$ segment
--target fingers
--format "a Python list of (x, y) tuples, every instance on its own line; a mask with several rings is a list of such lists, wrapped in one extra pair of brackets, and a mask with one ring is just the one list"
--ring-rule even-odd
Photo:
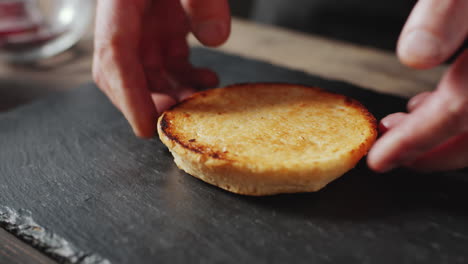
[(368, 156), (368, 165), (374, 170), (380, 172), (384, 172), (392, 169), (402, 164), (413, 160), (436, 145), (452, 136), (455, 131), (443, 129), (450, 125), (451, 121), (446, 118), (443, 113), (445, 110), (446, 102), (439, 102), (436, 100), (428, 100), (416, 110), (410, 114), (401, 122), (388, 131), (375, 143)]
[(131, 4), (124, 0), (99, 1), (98, 6), (95, 43), (95, 55), (93, 63), (93, 74), (98, 85), (122, 112), (131, 125), (136, 135), (147, 138), (153, 136), (155, 131), (157, 114), (193, 93), (195, 88), (213, 87), (217, 84), (218, 78), (214, 72), (204, 69), (196, 69), (189, 62), (189, 48), (186, 41), (186, 35), (189, 29), (187, 16), (190, 20), (193, 31), (204, 44), (211, 45), (221, 44), (229, 36), (230, 24), (229, 9), (225, 0), (211, 0), (201, 1), (189, 0), (183, 1), (186, 14), (184, 14), (180, 3), (172, 0), (162, 1), (134, 0)]
[(447, 1), (433, 0), (419, 0), (407, 21), (400, 36), (397, 49), (398, 56), (403, 63), (411, 67), (418, 68), (429, 68), (439, 64), (451, 56), (462, 43), (466, 37), (468, 32), (467, 13), (468, 15), (468, 1), (446, 0)]
[(146, 1), (139, 0), (133, 1), (130, 6), (126, 0), (116, 0), (114, 1), (98, 1), (95, 40), (95, 54), (93, 64), (93, 74), (98, 85), (111, 99), (114, 104), (120, 109), (132, 127), (137, 136), (148, 138), (153, 136), (156, 128), (156, 118), (157, 114), (148, 89), (146, 81), (145, 72), (139, 58), (138, 50), (144, 10), (146, 5)]
[(463, 168), (468, 166), (468, 133), (464, 133), (451, 139), (443, 144), (435, 148), (422, 156), (415, 161), (405, 165), (414, 169), (425, 171), (434, 171), (451, 170)]
[(203, 44), (209, 46), (216, 46), (220, 45), (226, 41), (230, 33), (230, 14), (228, 2), (225, 0), (181, 0), (181, 3), (190, 21), (192, 30), (196, 38)]
[[(406, 118), (408, 114), (406, 113), (399, 112), (397, 113), (391, 114), (382, 119), (379, 125), (379, 129), (380, 133), (384, 134), (384, 133), (393, 128), (402, 122)], [(413, 111), (421, 105), (431, 94), (431, 92), (423, 92), (413, 97), (408, 103), (407, 107), (409, 112)]]
[(445, 142), (451, 138), (467, 131), (468, 131), (468, 89), (465, 88), (468, 81), (468, 51), (461, 55), (448, 71), (439, 85), (438, 90), (428, 97), (412, 112), (408, 115), (398, 124), (383, 135), (376, 143), (371, 150), (368, 156), (368, 165), (373, 169), (380, 172), (384, 172), (402, 164), (410, 163), (420, 157), (425, 153)]

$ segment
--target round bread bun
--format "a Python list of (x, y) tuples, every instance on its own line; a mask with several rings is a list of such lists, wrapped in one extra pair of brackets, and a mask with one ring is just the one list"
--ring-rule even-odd
[(355, 166), (360, 159), (367, 153), (377, 136), (375, 119), (362, 104), (345, 96), (328, 92), (318, 88), (289, 84), (263, 83), (235, 85), (196, 93), (162, 114), (158, 121), (158, 132), (161, 140), (170, 150), (178, 167), (188, 173), (206, 182), (235, 193), (254, 196), (317, 191)]

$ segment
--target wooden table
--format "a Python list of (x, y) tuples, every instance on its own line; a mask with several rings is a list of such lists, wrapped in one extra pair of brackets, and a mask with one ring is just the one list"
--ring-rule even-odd
[[(441, 67), (426, 71), (417, 71), (408, 69), (400, 64), (394, 54), (366, 47), (357, 46), (268, 26), (254, 24), (236, 19), (233, 22), (233, 31), (230, 40), (219, 49), (225, 52), (265, 61), (320, 76), (349, 82), (360, 86), (379, 91), (405, 96), (410, 96), (420, 92), (429, 90), (435, 87), (445, 68)], [(0, 65), (0, 110), (6, 110), (41, 97), (52, 91), (68, 89), (81, 83), (91, 81), (92, 46), (92, 33), (91, 29), (89, 34), (73, 49), (57, 57), (33, 66), (22, 66)], [(0, 228), (0, 263), (56, 263), (19, 240)], [(191, 36), (190, 41), (192, 45), (199, 45)]]

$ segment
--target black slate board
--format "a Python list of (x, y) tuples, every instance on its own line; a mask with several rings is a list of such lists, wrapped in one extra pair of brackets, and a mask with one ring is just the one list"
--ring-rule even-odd
[[(399, 170), (381, 176), (368, 170), (363, 161), (354, 169), (318, 193), (286, 195), (258, 198), (235, 195), (208, 185), (178, 170), (166, 148), (156, 138), (148, 141), (135, 138), (124, 119), (92, 83), (68, 92), (55, 94), (44, 99), (0, 115), (0, 223), (42, 249), (65, 262), (96, 263), (105, 259), (113, 263), (429, 263), (466, 263), (468, 259), (468, 173), (462, 171), (442, 174), (421, 175), (405, 170)], [(351, 96), (361, 101), (379, 118), (386, 114), (404, 109), (405, 99), (376, 93), (344, 83), (326, 80), (264, 63), (226, 55), (203, 49), (195, 49), (192, 56), (197, 64), (217, 69), (224, 84), (237, 82), (268, 81), (292, 82), (314, 85)], [(55, 254), (47, 240), (58, 237), (71, 244), (79, 254)], [(40, 230), (24, 223), (32, 219), (50, 233), (28, 236), (28, 232)], [(19, 209), (27, 210), (17, 215)]]

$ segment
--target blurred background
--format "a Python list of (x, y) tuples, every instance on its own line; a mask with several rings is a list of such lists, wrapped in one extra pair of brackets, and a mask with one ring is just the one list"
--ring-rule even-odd
[(384, 1), (362, 0), (230, 0), (231, 9), (235, 16), (253, 20), (260, 23), (271, 24), (303, 32), (310, 33), (330, 38), (392, 51), (395, 49), (399, 34), (406, 20), (417, 0), (402, 0)]

